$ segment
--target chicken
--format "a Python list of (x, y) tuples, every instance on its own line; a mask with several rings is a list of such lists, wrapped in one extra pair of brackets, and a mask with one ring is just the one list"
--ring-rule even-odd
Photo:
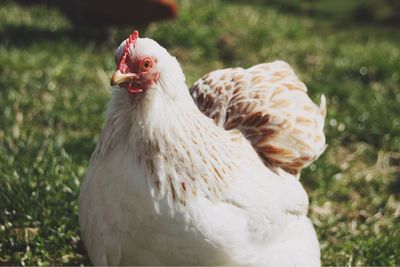
[(207, 265), (320, 266), (320, 249), (314, 228), (307, 216), (308, 196), (297, 178), (300, 169), (318, 157), (325, 145), (322, 130), (326, 106), (317, 107), (306, 95), (306, 89), (286, 63), (280, 62), (258, 65), (247, 70), (235, 69), (216, 71), (200, 79), (189, 91), (185, 83), (185, 78), (178, 61), (154, 40), (139, 37), (136, 30), (128, 39), (122, 42), (115, 52), (117, 68), (110, 83), (116, 87), (109, 104), (105, 126), (91, 159), (87, 174), (82, 185), (79, 200), (79, 219), (82, 237), (91, 260), (96, 265)]
[(152, 22), (165, 19), (175, 18), (177, 15), (177, 4), (172, 0), (116, 0), (112, 1), (106, 0), (25, 0), (17, 0), (18, 3), (23, 4), (27, 4), (42, 3), (59, 8), (75, 25), (76, 29), (80, 29), (82, 25), (100, 27), (111, 25), (138, 25), (145, 26)]

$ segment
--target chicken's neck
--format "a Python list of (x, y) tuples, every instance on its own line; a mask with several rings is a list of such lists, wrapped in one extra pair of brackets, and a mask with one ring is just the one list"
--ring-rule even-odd
[(165, 197), (172, 206), (184, 206), (188, 198), (195, 196), (199, 192), (208, 192), (211, 197), (218, 195), (225, 185), (234, 165), (230, 160), (235, 153), (229, 134), (216, 126), (213, 122), (199, 111), (191, 98), (186, 86), (180, 90), (183, 94), (169, 95), (164, 92), (177, 89), (162, 88), (152, 89), (147, 92), (145, 97), (133, 105), (127, 101), (126, 92), (122, 91), (115, 92), (111, 101), (106, 126), (114, 130), (109, 130), (110, 147), (114, 147), (111, 142), (126, 142), (129, 146), (129, 153), (133, 153), (137, 163), (144, 168), (151, 193), (156, 201)]

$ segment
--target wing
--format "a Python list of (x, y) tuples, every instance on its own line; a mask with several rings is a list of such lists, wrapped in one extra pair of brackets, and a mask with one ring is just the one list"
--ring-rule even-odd
[(217, 125), (227, 130), (238, 129), (249, 141), (268, 167), (279, 167), (290, 173), (297, 174), (321, 155), (325, 147), (325, 138), (323, 130), (326, 113), (325, 97), (321, 96), (321, 103), (319, 107), (307, 96), (307, 88), (298, 78), (292, 69), (286, 62), (280, 61), (270, 63), (260, 64), (247, 69), (233, 68), (214, 71), (204, 76), (193, 85), (190, 90), (192, 96), (199, 109), (207, 116), (213, 119)]

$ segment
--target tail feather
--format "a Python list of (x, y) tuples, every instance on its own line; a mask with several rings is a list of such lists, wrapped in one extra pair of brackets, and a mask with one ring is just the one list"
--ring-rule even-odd
[(190, 90), (192, 96), (199, 109), (207, 116), (213, 119), (217, 125), (227, 130), (238, 129), (251, 143), (265, 164), (270, 167), (277, 167), (293, 174), (299, 174), (300, 170), (309, 165), (321, 155), (325, 148), (325, 137), (323, 130), (326, 113), (326, 102), (325, 97), (321, 95), (321, 102), (319, 107), (308, 97), (306, 86), (301, 82), (288, 64), (282, 61), (256, 65), (246, 70), (241, 68), (234, 68), (214, 71), (204, 76), (193, 85)]

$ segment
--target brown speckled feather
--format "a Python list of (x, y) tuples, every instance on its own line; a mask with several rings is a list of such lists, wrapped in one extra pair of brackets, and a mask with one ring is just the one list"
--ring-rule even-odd
[(323, 132), (324, 120), (326, 115), (325, 98), (321, 96), (321, 103), (319, 107), (308, 97), (306, 86), (298, 78), (290, 66), (282, 61), (276, 61), (271, 63), (259, 64), (248, 69), (234, 68), (219, 70), (209, 73), (197, 81), (190, 89), (191, 94), (199, 109), (206, 115), (214, 120), (216, 124), (228, 130), (237, 129), (249, 140), (266, 165), (270, 167), (278, 167), (293, 174), (298, 174), (302, 168), (312, 163), (323, 151), (325, 147), (325, 137)]

